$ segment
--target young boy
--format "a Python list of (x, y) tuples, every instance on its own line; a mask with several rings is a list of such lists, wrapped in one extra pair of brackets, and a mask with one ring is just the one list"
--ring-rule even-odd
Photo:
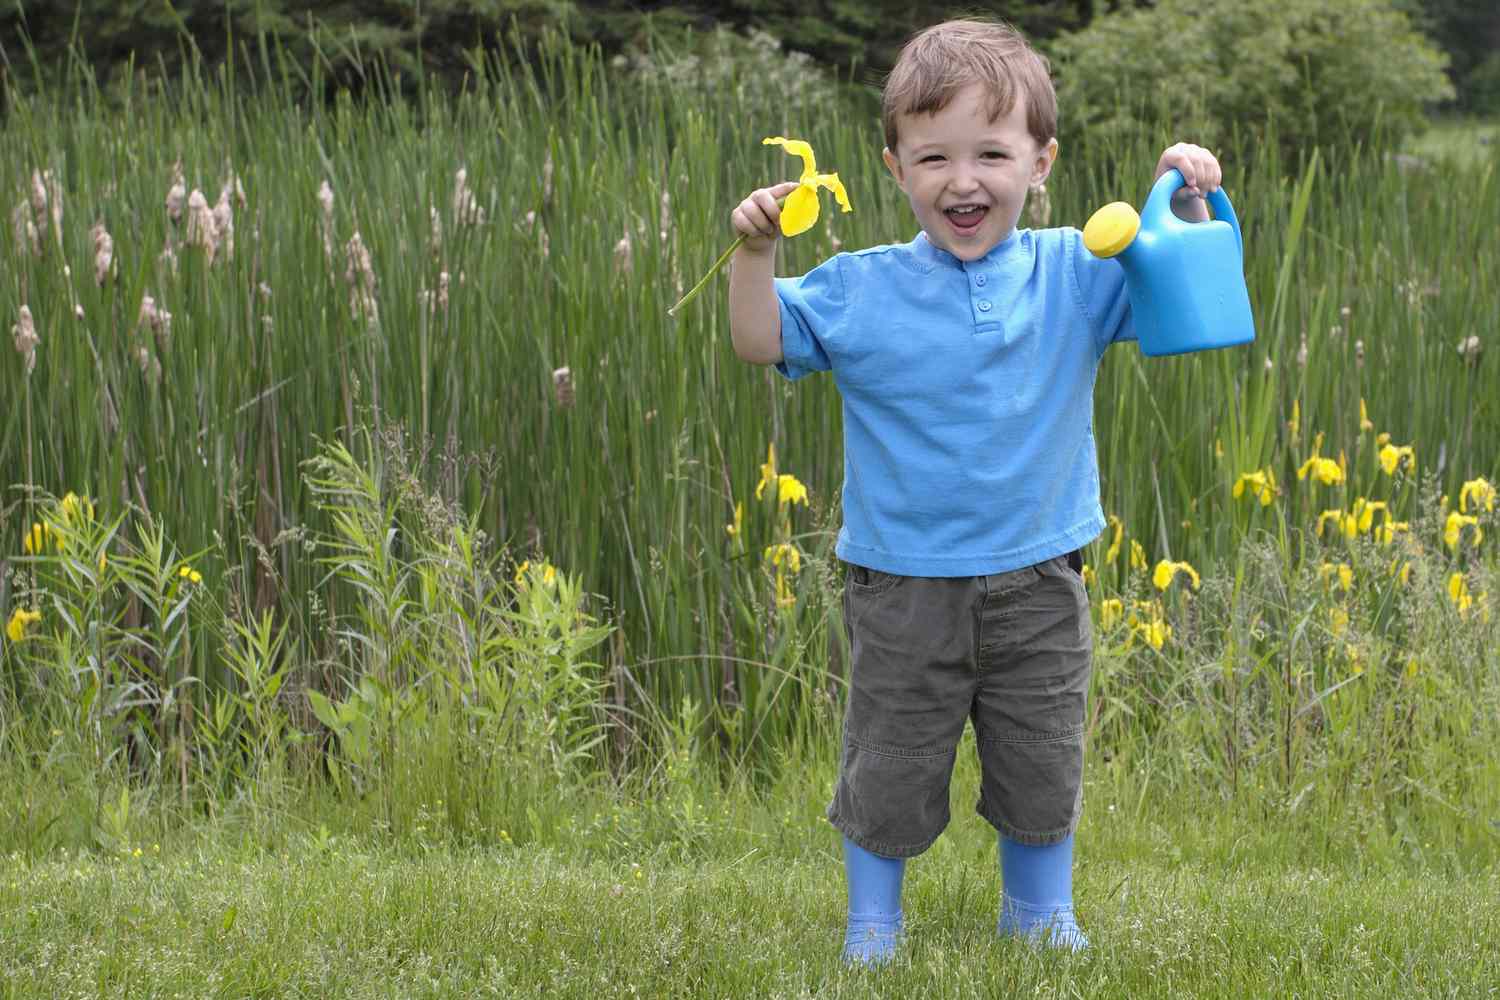
[[(789, 378), (831, 369), (843, 401), (845, 472), (837, 553), (848, 565), (844, 602), (853, 660), (840, 772), (827, 817), (843, 835), (849, 899), (845, 960), (869, 963), (889, 958), (902, 935), (900, 893), (905, 860), (927, 850), (949, 821), (949, 782), (965, 720), (974, 723), (983, 774), (977, 811), (997, 829), (1003, 890), (997, 931), (1072, 949), (1087, 947), (1072, 908), (1072, 844), (1081, 806), (1084, 710), (1091, 665), (1091, 625), (1078, 550), (1104, 529), (1091, 418), (1095, 368), (1110, 343), (1134, 338), (1122, 268), (1088, 254), (1077, 229), (1016, 230), (1026, 193), (1046, 180), (1057, 156), (1056, 103), (1046, 61), (1006, 24), (958, 19), (923, 30), (905, 46), (883, 90), (884, 161), (922, 229), (913, 241), (837, 255), (798, 279), (773, 278), (779, 198), (796, 186), (790, 182), (756, 190), (734, 209), (731, 220), (747, 239), (733, 260), (729, 299), (732, 342), (741, 359), (775, 366)], [(1202, 147), (1178, 143), (1161, 154), (1156, 175), (1176, 167), (1186, 179), (1173, 210), (1189, 222), (1209, 218), (1202, 197), (1221, 183), (1219, 162)]]

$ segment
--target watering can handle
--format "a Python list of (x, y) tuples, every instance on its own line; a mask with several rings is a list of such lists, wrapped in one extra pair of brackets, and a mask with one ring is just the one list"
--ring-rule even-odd
[[(1170, 203), (1172, 195), (1186, 183), (1179, 170), (1171, 168), (1155, 181), (1142, 212), (1144, 226), (1192, 225), (1176, 218), (1171, 211)], [(1243, 245), (1240, 227), (1236, 214), (1222, 187), (1206, 195), (1214, 218), (1228, 223), (1234, 232), (1237, 244), (1243, 259)]]

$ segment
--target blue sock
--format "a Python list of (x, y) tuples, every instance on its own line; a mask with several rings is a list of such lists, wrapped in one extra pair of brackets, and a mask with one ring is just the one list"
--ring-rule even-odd
[(845, 836), (843, 842), (849, 901), (848, 917), (843, 955), (844, 961), (851, 964), (876, 965), (886, 962), (893, 956), (903, 930), (901, 894), (905, 860), (879, 856), (863, 849)]
[(1003, 885), (1001, 909), (997, 930), (1001, 935), (1012, 935), (1071, 951), (1080, 951), (1088, 948), (1088, 940), (1078, 925), (1073, 910), (1072, 877), (1073, 835), (1058, 843), (1040, 847), (1024, 845), (1001, 836), (999, 846)]

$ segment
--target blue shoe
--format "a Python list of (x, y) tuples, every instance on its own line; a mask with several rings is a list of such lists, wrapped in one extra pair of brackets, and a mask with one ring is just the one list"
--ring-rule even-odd
[(1041, 847), (1027, 846), (1001, 836), (999, 849), (1004, 890), (997, 930), (1000, 935), (1020, 937), (1034, 943), (1075, 952), (1085, 950), (1090, 943), (1079, 926), (1073, 909), (1072, 886), (1073, 836), (1069, 836), (1059, 843)]
[(905, 864), (905, 859), (885, 858), (863, 849), (846, 837), (843, 841), (849, 900), (848, 918), (843, 953), (843, 962), (853, 965), (876, 966), (890, 961), (903, 937), (904, 919), (900, 901)]

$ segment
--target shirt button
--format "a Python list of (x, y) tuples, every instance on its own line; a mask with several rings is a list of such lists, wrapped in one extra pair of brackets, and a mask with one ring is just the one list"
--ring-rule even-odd
[(986, 276), (982, 274), (976, 276), (975, 281), (978, 286), (984, 286), (987, 280)]
[(987, 300), (981, 300), (978, 304), (978, 309), (982, 312), (988, 312), (991, 308), (991, 303)]

